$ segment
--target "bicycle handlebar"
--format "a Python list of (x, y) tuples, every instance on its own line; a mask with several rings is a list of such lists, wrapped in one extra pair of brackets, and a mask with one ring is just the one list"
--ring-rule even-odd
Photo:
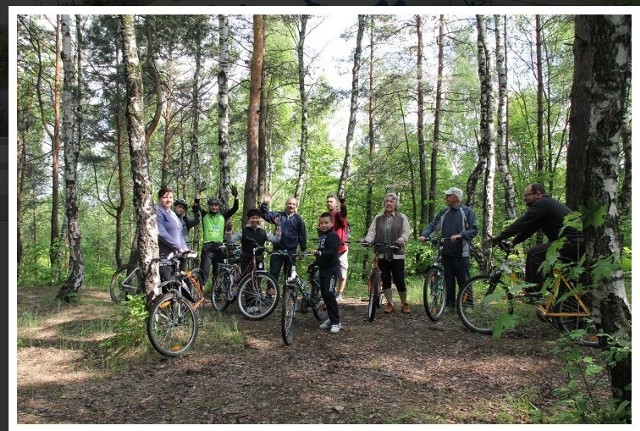
[(388, 248), (392, 250), (400, 250), (401, 248), (400, 246), (393, 244), (384, 243), (374, 242), (359, 241), (359, 244), (364, 247), (381, 247)]

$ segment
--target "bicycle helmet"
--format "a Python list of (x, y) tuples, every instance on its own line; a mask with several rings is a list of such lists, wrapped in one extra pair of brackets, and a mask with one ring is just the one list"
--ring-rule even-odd
[(173, 204), (175, 208), (175, 206), (180, 205), (184, 206), (185, 210), (188, 206), (187, 203), (184, 199), (180, 198), (180, 199), (175, 200)]
[(222, 203), (220, 199), (216, 197), (212, 197), (208, 199), (207, 204), (208, 205), (221, 205)]

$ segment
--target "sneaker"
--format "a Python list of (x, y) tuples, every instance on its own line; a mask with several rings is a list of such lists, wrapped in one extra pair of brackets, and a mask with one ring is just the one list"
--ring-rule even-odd
[(339, 303), (343, 302), (343, 299), (342, 294), (337, 294), (336, 297), (336, 301)]
[(331, 325), (330, 333), (338, 333), (342, 328), (341, 322), (337, 324)]
[(394, 311), (394, 307), (393, 304), (389, 303), (387, 303), (384, 310), (385, 313), (392, 313)]
[(268, 297), (271, 297), (275, 295), (275, 288), (272, 287), (268, 289), (267, 294)]
[(246, 312), (249, 314), (253, 314), (257, 313), (260, 309), (259, 307), (255, 306), (251, 306), (246, 309)]
[(407, 303), (404, 303), (401, 308), (401, 312), (404, 314), (410, 314), (411, 312)]
[(319, 328), (322, 329), (328, 329), (332, 326), (330, 322), (330, 319), (326, 319), (323, 323), (319, 325)]

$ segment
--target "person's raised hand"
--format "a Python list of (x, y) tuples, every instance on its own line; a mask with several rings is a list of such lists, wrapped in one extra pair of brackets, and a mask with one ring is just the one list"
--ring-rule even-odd
[(231, 185), (230, 189), (231, 191), (232, 196), (235, 198), (237, 198), (238, 194), (238, 190), (236, 185)]

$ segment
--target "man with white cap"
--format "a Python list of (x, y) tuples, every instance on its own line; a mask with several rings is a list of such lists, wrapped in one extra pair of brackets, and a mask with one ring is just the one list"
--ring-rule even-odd
[(470, 263), (469, 258), (471, 241), (477, 234), (476, 216), (470, 207), (462, 205), (463, 191), (453, 186), (444, 191), (447, 206), (439, 212), (431, 223), (426, 227), (418, 238), (419, 241), (426, 241), (435, 231), (440, 231), (444, 242), (442, 254), (442, 262), (444, 269), (445, 282), (447, 287), (447, 294), (446, 307), (454, 308), (456, 295), (455, 285), (456, 281), (460, 290), (470, 278)]

